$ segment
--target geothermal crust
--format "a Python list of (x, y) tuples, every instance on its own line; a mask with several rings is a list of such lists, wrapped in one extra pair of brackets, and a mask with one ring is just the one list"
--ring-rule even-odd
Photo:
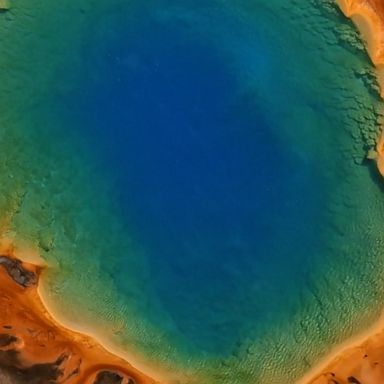
[(152, 384), (156, 382), (140, 372), (125, 361), (110, 353), (90, 337), (68, 330), (58, 324), (44, 306), (38, 294), (37, 287), (41, 268), (35, 265), (22, 262), (8, 255), (0, 255), (0, 384), (53, 384), (57, 383), (74, 384)]
[[(348, 342), (333, 352), (331, 356), (309, 372), (299, 383), (304, 384), (379, 384), (384, 383), (384, 319), (381, 319), (376, 325), (364, 334)], [(340, 7), (346, 16), (352, 18), (366, 43), (369, 56), (376, 67), (381, 88), (381, 94), (384, 98), (384, 0), (338, 0)], [(384, 176), (384, 129), (377, 140), (376, 155), (377, 166), (380, 173)]]

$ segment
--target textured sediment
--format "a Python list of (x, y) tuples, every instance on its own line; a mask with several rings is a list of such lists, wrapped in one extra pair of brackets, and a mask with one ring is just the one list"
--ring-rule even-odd
[(377, 66), (384, 65), (384, 3), (380, 0), (338, 0), (339, 5), (346, 16), (352, 18), (359, 28), (363, 38), (366, 41), (368, 52), (373, 62)]
[[(381, 88), (381, 96), (384, 97), (384, 2), (380, 0), (337, 0), (340, 7), (346, 16), (351, 18), (360, 30), (362, 37), (365, 41), (370, 58), (377, 69), (378, 80)], [(384, 176), (384, 134), (382, 133), (380, 137), (376, 148), (377, 154), (376, 158), (379, 171)]]
[(22, 262), (7, 255), (0, 255), (0, 383), (5, 384), (44, 384), (48, 383), (89, 384), (151, 384), (155, 381), (141, 373), (123, 360), (111, 354), (91, 338), (66, 329), (57, 324), (44, 306), (38, 295), (37, 286), (41, 268), (35, 265)]
[(313, 375), (308, 380), (304, 379), (300, 383), (321, 384), (379, 384), (383, 382), (384, 378), (384, 323), (382, 318), (374, 327), (359, 337), (345, 344), (344, 348), (340, 348), (338, 353), (337, 350), (328, 361), (325, 361), (321, 368)]
[[(11, 2), (11, 10), (2, 13), (1, 52), (2, 84), (0, 88), (2, 111), (0, 118), (2, 146), (0, 161), (2, 172), (0, 200), (2, 230), (18, 247), (25, 245), (43, 257), (49, 267), (43, 271), (39, 285), (39, 292), (46, 306), (66, 328), (89, 332), (106, 347), (117, 352), (141, 371), (148, 372), (128, 355), (119, 352), (131, 352), (153, 368), (158, 379), (158, 367), (178, 376), (185, 373), (201, 384), (290, 384), (325, 353), (324, 349), (356, 332), (362, 322), (360, 316), (382, 299), (382, 293), (372, 285), (372, 280), (381, 281), (382, 259), (372, 244), (381, 249), (382, 223), (384, 208), (381, 197), (361, 164), (366, 152), (365, 143), (375, 146), (377, 110), (372, 105), (373, 93), (366, 90), (371, 76), (365, 59), (358, 56), (349, 41), (359, 42), (353, 29), (341, 22), (340, 13), (333, 7), (318, 9), (326, 0), (211, 2), (140, 2), (121, 0), (63, 2), (21, 0)], [(82, 120), (70, 118), (71, 106), (79, 102), (76, 97), (67, 105), (74, 89), (84, 89), (83, 73), (95, 78), (95, 61), (89, 58), (84, 65), (82, 53), (85, 47), (93, 46), (97, 57), (103, 58), (98, 44), (110, 45), (105, 39), (117, 19), (123, 31), (130, 22), (130, 6), (151, 8), (156, 5), (158, 19), (167, 27), (171, 18), (187, 26), (198, 26), (200, 38), (213, 41), (211, 49), (225, 49), (239, 81), (239, 101), (258, 105), (276, 119), (276, 131), (287, 147), (294, 143), (300, 157), (314, 160), (317, 177), (329, 178), (329, 195), (333, 198), (325, 210), (328, 218), (308, 221), (322, 223), (316, 236), (322, 248), (311, 250), (310, 272), (304, 288), (289, 276), (281, 265), (277, 268), (276, 281), (286, 274), (303, 294), (297, 297), (277, 283), (270, 286), (285, 297), (290, 311), (276, 304), (276, 312), (264, 321), (255, 320), (252, 333), (242, 332), (231, 354), (209, 357), (186, 347), (183, 337), (161, 304), (148, 261), (131, 226), (125, 224), (107, 171), (101, 176), (97, 161), (92, 160), (90, 136), (83, 134)], [(256, 278), (248, 300), (239, 300), (232, 312), (254, 305), (256, 314), (264, 314), (259, 305), (268, 300), (267, 293), (259, 288)], [(212, 301), (212, 306), (196, 308), (197, 319), (212, 315), (218, 302)], [(227, 23), (222, 22), (217, 10), (229, 6)], [(276, 66), (264, 66), (262, 58), (270, 56)], [(225, 332), (232, 332), (233, 328), (218, 317)], [(258, 43), (259, 32), (267, 36), (265, 46)], [(60, 355), (60, 351), (42, 362), (55, 361)], [(240, 20), (243, 27), (236, 33), (235, 20)], [(264, 280), (264, 269), (254, 271)], [(26, 253), (21, 251), (15, 255), (23, 259)], [(286, 127), (284, 137), (278, 127)], [(110, 374), (108, 380), (120, 380)], [(188, 378), (179, 383), (192, 383)]]
[[(377, 324), (365, 333), (341, 346), (301, 380), (299, 384), (378, 384), (384, 382), (384, 322), (382, 318)], [(337, 0), (340, 7), (345, 15), (354, 21), (366, 43), (368, 53), (377, 70), (378, 78), (381, 89), (381, 96), (384, 97), (384, 2), (380, 0)], [(384, 131), (382, 131), (377, 142), (375, 158), (379, 172), (384, 176)]]

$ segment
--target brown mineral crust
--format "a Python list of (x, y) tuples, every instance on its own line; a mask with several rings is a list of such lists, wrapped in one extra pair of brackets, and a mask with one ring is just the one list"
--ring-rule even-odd
[(123, 384), (123, 380), (124, 378), (120, 375), (114, 372), (106, 371), (102, 371), (98, 373), (94, 382), (94, 384)]
[[(300, 380), (298, 384), (384, 384), (384, 317), (376, 325), (363, 334), (341, 346), (319, 365), (315, 367)], [(376, 67), (382, 95), (384, 98), (384, 0), (337, 0), (344, 14), (355, 22), (367, 44), (367, 49), (373, 63)], [(379, 172), (384, 176), (384, 129), (378, 140), (376, 151), (376, 159)]]
[(34, 271), (30, 271), (24, 266), (20, 260), (14, 259), (4, 256), (0, 256), (0, 263), (5, 269), (10, 277), (18, 284), (24, 287), (32, 286), (37, 284), (38, 274), (38, 270)]
[(367, 48), (373, 63), (377, 66), (384, 65), (384, 2), (381, 0), (337, 0), (341, 8), (346, 15), (354, 20), (367, 43)]
[(90, 337), (70, 330), (58, 324), (43, 305), (37, 290), (38, 278), (42, 268), (35, 265), (22, 262), (8, 255), (1, 255), (0, 261), (0, 384), (7, 384), (137, 384), (156, 384), (154, 380), (136, 369), (126, 361), (110, 353)]
[(383, 318), (375, 328), (358, 338), (349, 342), (342, 348), (338, 351), (316, 371), (307, 380), (303, 380), (299, 383), (312, 384), (380, 384), (384, 383), (384, 322)]
[[(337, 0), (337, 1), (345, 15), (353, 20), (359, 29), (363, 38), (366, 42), (369, 55), (374, 65), (376, 66), (378, 79), (381, 89), (381, 95), (384, 99), (384, 0)], [(384, 132), (383, 129), (378, 141), (376, 149), (377, 155), (375, 156), (379, 172), (384, 176)]]

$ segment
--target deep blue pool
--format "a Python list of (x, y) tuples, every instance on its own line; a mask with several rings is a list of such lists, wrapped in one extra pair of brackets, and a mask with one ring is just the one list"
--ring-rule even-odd
[[(247, 335), (256, 328), (267, 327), (283, 313), (294, 310), (294, 297), (306, 280), (312, 252), (318, 245), (317, 231), (323, 191), (321, 181), (313, 171), (311, 156), (303, 157), (290, 148), (279, 133), (279, 107), (266, 111), (265, 104), (247, 96), (237, 78), (227, 52), (207, 41), (194, 37), (193, 26), (175, 20), (164, 22), (146, 17), (145, 13), (128, 27), (119, 19), (112, 34), (103, 41), (95, 41), (84, 49), (84, 65), (89, 67), (90, 73), (71, 102), (85, 134), (91, 138), (105, 170), (116, 179), (116, 190), (122, 215), (134, 239), (148, 256), (153, 286), (176, 328), (193, 344), (201, 350), (220, 353), (233, 347), (242, 335)], [(256, 54), (267, 64), (270, 56), (281, 53), (265, 50), (255, 41)], [(116, 276), (116, 284), (124, 294), (124, 262)]]

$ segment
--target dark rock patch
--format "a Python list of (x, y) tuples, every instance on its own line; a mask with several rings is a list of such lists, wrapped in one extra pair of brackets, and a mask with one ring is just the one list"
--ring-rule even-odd
[(0, 348), (8, 346), (17, 341), (18, 341), (18, 338), (12, 335), (4, 334), (0, 334)]
[(349, 382), (347, 383), (354, 384), (361, 384), (361, 382), (353, 376), (349, 376), (351, 377), (348, 377), (347, 381)]
[(122, 384), (123, 380), (123, 377), (118, 374), (114, 372), (108, 371), (102, 371), (97, 374), (96, 381), (95, 379), (94, 384)]
[(32, 286), (37, 284), (38, 279), (37, 275), (33, 272), (26, 270), (23, 266), (20, 260), (10, 258), (6, 256), (0, 256), (0, 263), (5, 269), (10, 277), (18, 284), (24, 287)]
[(7, 351), (0, 351), (0, 374), (8, 378), (12, 384), (55, 384), (62, 375), (62, 371), (60, 366), (66, 358), (64, 355), (60, 356), (55, 362), (51, 363), (37, 364), (23, 368), (19, 358), (19, 352), (12, 350)]

